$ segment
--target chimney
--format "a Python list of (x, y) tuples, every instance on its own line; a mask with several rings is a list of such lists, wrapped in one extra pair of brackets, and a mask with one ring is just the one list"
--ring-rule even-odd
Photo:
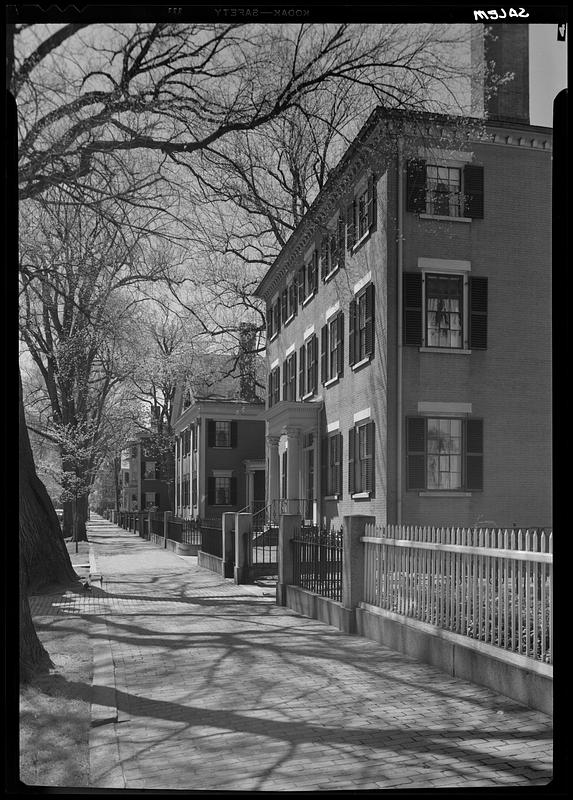
[(255, 354), (256, 336), (256, 326), (248, 323), (241, 323), (239, 337), (239, 357), (238, 361), (240, 380), (240, 399), (250, 402), (256, 402), (257, 398), (256, 391), (256, 358)]
[[(472, 113), (480, 115), (485, 111), (486, 118), (493, 122), (500, 121), (529, 125), (529, 26), (525, 24), (506, 24), (486, 25), (481, 29), (477, 26), (472, 30), (471, 53), (473, 66), (477, 71), (472, 87)], [(493, 82), (511, 72), (513, 77), (491, 92)]]

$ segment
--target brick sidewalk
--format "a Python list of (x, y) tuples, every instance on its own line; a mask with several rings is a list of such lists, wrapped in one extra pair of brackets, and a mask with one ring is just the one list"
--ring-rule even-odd
[(102, 579), (101, 589), (62, 598), (35, 598), (34, 614), (93, 614), (95, 657), (90, 785), (109, 788), (268, 791), (501, 787), (546, 785), (552, 775), (552, 731), (550, 718), (484, 688), (457, 679), (366, 639), (349, 635), (275, 605), (261, 589), (239, 586), (196, 566), (196, 559), (177, 556), (96, 517), (88, 526), (93, 559)]

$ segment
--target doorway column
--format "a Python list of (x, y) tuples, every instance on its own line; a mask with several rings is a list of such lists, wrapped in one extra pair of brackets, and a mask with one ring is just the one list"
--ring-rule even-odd
[(280, 495), (280, 467), (278, 446), (280, 437), (268, 435), (266, 438), (267, 448), (267, 495), (266, 502), (268, 506), (279, 500)]
[(298, 506), (298, 501), (301, 495), (300, 486), (299, 451), (300, 430), (296, 428), (286, 428), (287, 444), (287, 490), (288, 508), (285, 513), (296, 514), (301, 512)]

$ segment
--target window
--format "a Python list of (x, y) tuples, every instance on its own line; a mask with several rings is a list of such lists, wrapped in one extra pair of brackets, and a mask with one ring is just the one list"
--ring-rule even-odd
[(222, 476), (216, 475), (208, 478), (208, 505), (236, 505), (237, 501), (236, 494), (236, 478), (232, 476)]
[(425, 278), (425, 316), (426, 320), (425, 329), (427, 346), (459, 348), (463, 347), (462, 309), (463, 303), (463, 277), (455, 275), (439, 275), (427, 274)]
[(281, 324), (281, 311), (282, 305), (281, 296), (279, 296), (274, 303), (268, 305), (267, 310), (267, 337), (270, 341), (280, 330)]
[(481, 491), (483, 487), (483, 420), (475, 419), (436, 417), (408, 417), (407, 422), (407, 489), (412, 490), (470, 490)]
[(454, 217), (484, 218), (484, 178), (483, 167), (470, 164), (463, 166), (450, 166), (446, 164), (430, 164), (423, 160), (418, 159), (407, 162), (406, 209), (410, 211), (438, 216)]
[(145, 508), (149, 508), (154, 506), (159, 507), (160, 503), (160, 497), (159, 493), (149, 492), (145, 492)]
[(333, 229), (327, 231), (321, 243), (321, 276), (323, 280), (326, 280), (340, 268), (344, 266), (344, 221), (341, 214), (337, 220)]
[(189, 506), (189, 481), (185, 479), (182, 486), (183, 490), (182, 505), (185, 506)]
[(282, 316), (285, 325), (297, 314), (298, 306), (298, 292), (297, 279), (296, 275), (282, 293)]
[(286, 359), (283, 365), (283, 400), (288, 401), (296, 401), (296, 353), (294, 353)]
[(343, 374), (343, 359), (344, 315), (340, 311), (335, 317), (322, 327), (321, 334), (321, 380), (322, 384), (335, 379)]
[(370, 175), (366, 182), (358, 189), (351, 202), (347, 205), (346, 216), (346, 247), (350, 251), (371, 233), (375, 230), (377, 215), (377, 187), (375, 175)]
[(219, 448), (233, 448), (237, 446), (237, 425), (236, 421), (230, 421), (208, 420), (208, 446)]
[(324, 438), (322, 445), (322, 466), (323, 484), (322, 491), (324, 496), (338, 496), (342, 494), (342, 433), (334, 433)]
[(349, 328), (349, 363), (354, 366), (374, 356), (374, 284), (369, 284), (350, 303), (349, 312), (350, 323)]
[(129, 484), (130, 476), (130, 475), (129, 471), (124, 471), (124, 483), (125, 485)]
[(375, 484), (374, 467), (374, 432), (375, 428), (373, 421), (356, 424), (349, 432), (349, 493), (354, 494), (366, 494), (371, 497), (374, 493)]
[(313, 334), (299, 350), (299, 396), (302, 398), (317, 392), (318, 384), (318, 340), (316, 334)]
[(286, 450), (282, 452), (281, 463), (281, 495), (283, 498), (287, 498), (287, 486), (288, 464), (288, 451)]
[(268, 406), (269, 408), (280, 401), (280, 367), (277, 367), (271, 371), (268, 378)]
[(144, 465), (144, 473), (143, 477), (147, 480), (156, 478), (156, 465), (154, 461), (146, 461)]
[(310, 258), (298, 271), (296, 285), (298, 288), (298, 303), (301, 305), (315, 294), (318, 289), (318, 253), (315, 249)]
[(465, 276), (448, 273), (440, 273), (403, 273), (403, 344), (408, 346), (462, 349), (487, 349), (488, 278), (479, 276)]

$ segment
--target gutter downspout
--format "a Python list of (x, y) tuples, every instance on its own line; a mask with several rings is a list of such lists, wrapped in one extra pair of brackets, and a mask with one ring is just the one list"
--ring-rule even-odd
[(403, 332), (402, 316), (403, 294), (402, 288), (403, 262), (403, 142), (400, 136), (398, 140), (397, 173), (397, 232), (398, 236), (397, 249), (397, 357), (396, 418), (397, 427), (396, 462), (396, 492), (397, 496), (396, 509), (396, 524), (402, 524), (402, 466), (403, 451), (402, 410), (403, 400), (402, 393), (403, 371), (403, 344), (402, 340)]

